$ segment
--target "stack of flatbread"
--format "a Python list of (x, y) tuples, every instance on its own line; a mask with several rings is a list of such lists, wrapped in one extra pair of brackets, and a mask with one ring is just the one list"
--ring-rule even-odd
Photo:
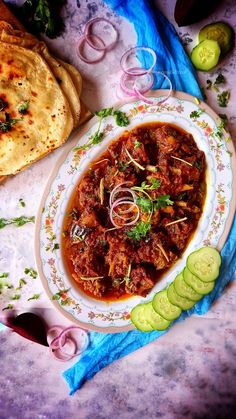
[[(82, 80), (79, 71), (71, 65), (52, 56), (44, 42), (40, 41), (32, 35), (24, 31), (21, 25), (16, 26), (15, 21), (7, 19), (0, 20), (0, 177), (15, 174), (58, 147), (66, 141), (72, 130), (76, 128), (90, 115), (85, 109), (81, 109), (81, 103), (80, 98), (82, 86)], [(4, 16), (0, 12), (0, 19)]]

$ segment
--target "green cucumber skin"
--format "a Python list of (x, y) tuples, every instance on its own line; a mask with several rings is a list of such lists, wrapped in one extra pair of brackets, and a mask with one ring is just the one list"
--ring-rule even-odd
[(154, 297), (152, 303), (153, 309), (160, 315), (165, 319), (171, 321), (177, 319), (180, 315), (182, 310), (178, 307), (170, 303), (170, 302), (167, 296), (167, 290), (165, 290), (158, 292)]
[(219, 270), (221, 263), (221, 257), (219, 253), (216, 249), (209, 247), (204, 247), (190, 254), (187, 259), (186, 265), (189, 270), (203, 282), (210, 282), (215, 281), (219, 274)]
[[(198, 37), (199, 43), (207, 39), (213, 40), (217, 41), (220, 47), (222, 54), (223, 55), (227, 54), (234, 44), (233, 37), (234, 39), (234, 33), (233, 28), (226, 23), (224, 22), (215, 22), (207, 25), (202, 28), (199, 33)], [(218, 36), (216, 32), (216, 31), (218, 30)]]
[(154, 330), (162, 331), (167, 329), (170, 326), (171, 322), (165, 319), (160, 315), (153, 309), (152, 302), (149, 302), (147, 305), (146, 316), (148, 322)]
[[(209, 40), (205, 40), (201, 42), (195, 47), (194, 47), (191, 53), (191, 60), (194, 65), (196, 69), (203, 71), (208, 71), (212, 69), (218, 64), (221, 52), (220, 48), (217, 42), (215, 41)], [(210, 49), (210, 46), (214, 54), (214, 57), (212, 57), (211, 61), (207, 63), (202, 63), (200, 60), (199, 54), (203, 47)]]
[(213, 290), (215, 285), (215, 281), (209, 282), (204, 282), (202, 281), (197, 277), (193, 274), (192, 274), (187, 267), (185, 267), (183, 273), (184, 281), (190, 286), (197, 292), (203, 296), (208, 294)]
[(199, 301), (202, 297), (202, 295), (198, 293), (190, 286), (184, 281), (183, 272), (181, 272), (181, 273), (177, 275), (174, 281), (174, 286), (176, 291), (179, 296), (183, 297), (195, 302)]
[[(148, 332), (153, 331), (153, 329), (151, 325), (147, 322), (145, 313), (147, 304), (139, 304), (132, 309), (131, 314), (131, 320), (137, 329), (143, 332)], [(141, 314), (141, 318), (140, 316)]]
[(173, 282), (168, 288), (167, 293), (168, 298), (171, 303), (179, 307), (183, 310), (187, 310), (192, 308), (194, 306), (195, 302), (188, 299), (182, 297), (178, 295), (175, 289), (174, 284)]

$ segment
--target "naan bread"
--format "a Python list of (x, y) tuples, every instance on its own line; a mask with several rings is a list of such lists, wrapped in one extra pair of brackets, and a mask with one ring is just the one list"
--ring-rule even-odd
[[(70, 134), (73, 127), (73, 119), (68, 102), (49, 67), (44, 59), (36, 52), (17, 45), (0, 42), (0, 96), (5, 107), (0, 112), (0, 176), (14, 174), (35, 161), (39, 159), (64, 143)], [(29, 100), (29, 104), (26, 114), (22, 115), (19, 111), (20, 106), (25, 103)], [(9, 119), (17, 119), (8, 131), (4, 132), (6, 125), (2, 125), (7, 122), (9, 128)]]
[[(78, 128), (80, 121), (80, 111), (81, 111), (79, 95), (77, 88), (70, 74), (70, 72), (73, 73), (71, 68), (69, 73), (64, 62), (60, 62), (51, 55), (48, 50), (45, 43), (41, 41), (39, 41), (32, 35), (21, 31), (17, 31), (12, 28), (10, 29), (1, 28), (1, 21), (0, 23), (0, 40), (7, 43), (21, 46), (35, 51), (39, 53), (46, 61), (54, 75), (56, 79), (60, 85), (60, 87), (68, 101), (70, 106), (74, 121), (74, 128)], [(68, 65), (74, 69), (73, 75), (76, 80), (76, 83), (79, 88), (80, 93), (82, 89), (82, 80), (79, 72), (72, 67), (68, 63)]]

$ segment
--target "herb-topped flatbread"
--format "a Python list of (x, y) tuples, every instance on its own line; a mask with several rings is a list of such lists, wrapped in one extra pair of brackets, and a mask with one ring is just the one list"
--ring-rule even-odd
[(65, 142), (73, 128), (73, 117), (67, 100), (63, 94), (60, 87), (46, 62), (38, 53), (16, 45), (0, 42), (0, 155), (0, 176), (14, 174), (45, 155)]

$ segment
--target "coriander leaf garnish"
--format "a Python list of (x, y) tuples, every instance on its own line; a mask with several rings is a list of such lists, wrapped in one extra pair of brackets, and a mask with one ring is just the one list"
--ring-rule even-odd
[(108, 116), (111, 116), (113, 112), (113, 107), (109, 108), (105, 108), (97, 112), (95, 112), (95, 116), (96, 115), (101, 118), (104, 118)]
[(22, 297), (21, 296), (20, 294), (16, 294), (10, 299), (13, 300), (18, 300)]
[(136, 202), (137, 202), (138, 206), (139, 205), (143, 212), (148, 212), (152, 211), (152, 207), (153, 205), (151, 200), (147, 198), (142, 197), (138, 197)]
[(27, 301), (34, 300), (36, 300), (40, 298), (40, 294), (34, 294), (33, 296), (27, 299)]
[(1, 97), (0, 100), (0, 111), (4, 110), (8, 105), (7, 101), (6, 103)]
[(105, 108), (98, 111), (94, 113), (99, 117), (99, 122), (97, 130), (90, 138), (88, 142), (84, 145), (82, 146), (76, 147), (73, 149), (74, 151), (81, 150), (85, 150), (91, 146), (92, 145), (99, 144), (102, 140), (104, 136), (104, 132), (102, 131), (101, 130), (101, 126), (103, 119), (109, 116), (114, 116), (117, 125), (120, 126), (125, 126), (129, 124), (129, 121), (127, 115), (123, 112), (118, 110), (114, 110), (112, 106), (111, 108)]
[(134, 146), (135, 149), (141, 146), (142, 143), (140, 141), (136, 140), (135, 139)]
[(0, 274), (0, 278), (7, 278), (9, 275), (9, 273), (5, 272), (4, 272)]
[(114, 112), (113, 110), (113, 115), (115, 119), (117, 125), (122, 127), (123, 126), (127, 126), (129, 124), (129, 120), (126, 114), (123, 112), (119, 110), (115, 110)]
[(118, 171), (122, 172), (126, 170), (126, 168), (128, 168), (130, 163), (119, 162), (118, 165)]
[(170, 205), (172, 205), (175, 203), (171, 200), (170, 199), (170, 195), (162, 195), (155, 199), (154, 204), (154, 208), (156, 209), (160, 209)]
[(136, 241), (140, 241), (142, 238), (146, 236), (149, 231), (151, 227), (151, 223), (149, 222), (147, 222), (141, 221), (137, 223), (136, 226), (127, 232), (127, 236), (132, 239)]
[(215, 83), (214, 81), (214, 85), (224, 84), (226, 81), (225, 76), (224, 78), (223, 74), (220, 73), (216, 78)]
[(17, 288), (16, 287), (16, 291), (20, 291), (18, 290), (22, 289), (23, 286), (27, 284), (27, 282), (23, 279), (25, 278), (21, 278), (19, 281), (19, 284)]
[(219, 106), (222, 107), (227, 107), (230, 97), (230, 91), (223, 91), (223, 92), (218, 94), (217, 97), (217, 101)]
[(30, 100), (28, 100), (20, 104), (19, 108), (18, 109), (19, 113), (24, 114), (22, 115), (26, 114), (29, 106)]
[(60, 248), (59, 244), (57, 243), (55, 243), (53, 247), (52, 251), (57, 250)]
[(23, 199), (21, 197), (19, 200), (19, 203), (21, 207), (25, 207), (25, 203)]
[(141, 184), (141, 186), (135, 186), (130, 189), (132, 189), (141, 192), (148, 190), (154, 190), (158, 188), (159, 188), (161, 183), (159, 179), (153, 178), (151, 178), (151, 185), (144, 181)]
[(12, 304), (8, 304), (7, 306), (2, 309), (2, 311), (10, 309), (13, 309), (13, 305)]
[(194, 111), (193, 110), (190, 114), (190, 118), (194, 119), (192, 118), (197, 118), (204, 112), (203, 110), (199, 108), (198, 110)]
[(34, 216), (30, 217), (23, 216), (19, 217), (8, 219), (4, 218), (0, 218), (0, 230), (8, 225), (14, 224), (15, 225), (18, 227), (20, 227), (27, 223), (32, 222), (34, 223), (35, 222), (35, 218)]
[(5, 113), (5, 121), (0, 121), (0, 131), (2, 132), (6, 132), (10, 131), (14, 124), (15, 125), (19, 120), (20, 122), (21, 118), (11, 118), (9, 113)]
[(34, 279), (37, 278), (38, 273), (32, 268), (25, 268), (24, 271), (25, 274), (28, 275)]

